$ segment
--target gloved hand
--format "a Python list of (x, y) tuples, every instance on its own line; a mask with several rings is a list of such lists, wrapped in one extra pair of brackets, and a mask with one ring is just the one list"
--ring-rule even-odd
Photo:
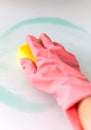
[(38, 40), (34, 37), (30, 35), (26, 37), (26, 43), (29, 44), (29, 45), (36, 60), (36, 64), (29, 59), (27, 58), (21, 59), (21, 65), (27, 76), (31, 84), (42, 91), (53, 95), (56, 99), (60, 107), (62, 107), (63, 110), (68, 118), (70, 122), (73, 127), (73, 130), (83, 130), (82, 126), (81, 125), (76, 111), (76, 107), (79, 102), (86, 97), (91, 95), (91, 85), (87, 79), (80, 71), (79, 65), (74, 55), (73, 55), (67, 51), (65, 49), (62, 45), (52, 41), (46, 34), (41, 34), (39, 39), (40, 39), (42, 44), (39, 44)]

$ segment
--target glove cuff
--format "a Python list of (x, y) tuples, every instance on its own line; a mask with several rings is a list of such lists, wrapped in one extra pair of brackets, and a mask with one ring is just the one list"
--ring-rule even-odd
[(80, 123), (76, 110), (76, 107), (79, 102), (89, 96), (91, 96), (91, 85), (85, 78), (83, 79), (78, 78), (74, 77), (72, 77), (68, 78), (70, 77), (66, 78), (68, 77), (64, 78), (62, 81), (62, 79), (57, 83), (55, 84), (57, 84), (56, 88), (57, 88), (55, 93), (54, 94), (59, 105), (59, 106), (63, 108), (63, 110), (68, 118), (70, 122), (74, 129), (75, 130), (83, 130)]

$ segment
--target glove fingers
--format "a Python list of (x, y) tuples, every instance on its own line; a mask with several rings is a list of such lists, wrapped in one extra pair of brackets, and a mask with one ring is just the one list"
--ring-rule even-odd
[(36, 65), (30, 60), (26, 58), (24, 58), (20, 60), (21, 64), (22, 67), (25, 72), (30, 75), (36, 73), (37, 69)]
[(30, 35), (28, 35), (26, 38), (26, 43), (28, 43), (30, 47), (30, 49), (31, 49), (33, 54), (36, 60), (37, 58), (41, 53), (40, 53), (42, 49), (43, 51), (43, 49), (42, 45), (38, 42), (38, 38), (37, 40), (34, 36)]
[(40, 36), (40, 39), (42, 43), (45, 48), (50, 48), (51, 45), (53, 45), (53, 43), (51, 39), (44, 33), (43, 32)]
[(60, 48), (61, 49), (65, 49), (64, 46), (56, 42), (53, 42), (55, 46)]

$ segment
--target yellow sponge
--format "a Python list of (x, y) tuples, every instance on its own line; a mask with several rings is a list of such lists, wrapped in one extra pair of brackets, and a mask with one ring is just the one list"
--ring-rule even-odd
[(36, 63), (36, 59), (34, 57), (30, 48), (28, 44), (25, 44), (21, 45), (18, 49), (18, 53), (17, 54), (18, 60), (19, 60), (23, 58), (28, 58), (34, 62), (35, 63)]

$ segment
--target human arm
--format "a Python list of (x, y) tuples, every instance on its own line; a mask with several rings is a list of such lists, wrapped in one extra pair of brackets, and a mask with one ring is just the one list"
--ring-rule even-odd
[(78, 103), (77, 108), (77, 112), (81, 123), (84, 129), (85, 130), (91, 130), (91, 96), (86, 97), (85, 99)]
[[(52, 41), (49, 37), (44, 34), (43, 33), (40, 37), (41, 43), (42, 41), (42, 45), (38, 43), (38, 41), (35, 37), (31, 36), (27, 36), (26, 41), (26, 43), (28, 43), (31, 49), (36, 60), (36, 64), (34, 63), (30, 60), (26, 58), (21, 60), (21, 63), (22, 67), (26, 73), (27, 76), (31, 84), (41, 91), (48, 93), (54, 96), (56, 99), (60, 107), (62, 107), (63, 110), (66, 115), (70, 121), (74, 129), (75, 130), (84, 130), (78, 116), (80, 111), (77, 108), (78, 105), (80, 103), (86, 98), (89, 96), (91, 96), (91, 85), (87, 79), (80, 71), (79, 65), (76, 59), (72, 54), (65, 50), (65, 49), (62, 45), (52, 42)], [(82, 108), (80, 107), (78, 107), (78, 108)]]

